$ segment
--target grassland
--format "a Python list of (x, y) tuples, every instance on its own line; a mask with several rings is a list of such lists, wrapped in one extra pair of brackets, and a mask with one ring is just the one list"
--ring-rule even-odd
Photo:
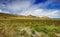
[[(45, 19), (47, 18), (43, 19), (38, 18), (34, 19), (35, 17), (33, 18), (30, 16), (31, 17), (27, 16), (30, 17), (26, 19), (26, 16), (25, 18), (24, 16), (25, 19), (13, 19), (9, 18), (8, 20), (7, 16), (5, 19), (5, 15), (3, 19), (0, 19), (0, 37), (60, 37), (60, 18), (59, 20), (55, 19), (56, 20), (52, 19), (47, 19), (49, 18)], [(15, 17), (17, 18), (16, 15)], [(20, 18), (21, 18), (21, 17), (20, 16)], [(30, 19), (29, 20), (29, 18), (30, 18)]]
[(60, 34), (60, 20), (56, 21), (58, 20), (33, 20), (21, 19), (18, 19), (14, 20), (0, 20), (0, 37), (24, 37), (22, 36), (27, 37), (58, 37), (57, 34)]

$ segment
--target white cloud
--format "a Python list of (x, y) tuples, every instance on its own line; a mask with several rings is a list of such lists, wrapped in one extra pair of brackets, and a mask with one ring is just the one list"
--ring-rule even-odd
[[(20, 15), (26, 15), (26, 16), (31, 14), (31, 15), (40, 17), (45, 16), (51, 17), (55, 16), (59, 16), (58, 15), (59, 10), (51, 10), (41, 9), (43, 8), (47, 8), (45, 7), (49, 5), (47, 4), (50, 4), (54, 2), (56, 0), (51, 1), (53, 0), (49, 0), (44, 3), (43, 3), (32, 5), (32, 1), (31, 3), (32, 0), (21, 1), (17, 0), (19, 1), (15, 1), (11, 3), (6, 5), (7, 6), (3, 5), (4, 9), (5, 8), (9, 10), (13, 11), (14, 15), (16, 13)], [(2, 12), (9, 13), (11, 12), (5, 11)], [(17, 11), (22, 11), (18, 13), (17, 12)], [(1, 9), (0, 11), (1, 13)], [(33, 1), (34, 3), (34, 0)], [(4, 6), (5, 6), (6, 7), (4, 7)]]
[(6, 11), (0, 10), (0, 13), (8, 13), (10, 12)]
[(32, 4), (31, 0), (27, 0), (23, 1), (18, 0), (13, 2), (12, 3), (7, 5), (7, 9), (10, 10), (19, 10), (23, 11), (29, 9), (31, 6), (31, 2)]
[(3, 11), (1, 10), (0, 10), (1, 13)]
[(22, 15), (26, 15), (26, 16), (31, 14), (31, 15), (40, 17), (45, 16), (51, 17), (55, 16), (59, 16), (58, 15), (59, 10), (48, 10), (40, 9), (36, 9), (38, 10), (33, 10), (27, 11), (23, 13), (20, 14)]

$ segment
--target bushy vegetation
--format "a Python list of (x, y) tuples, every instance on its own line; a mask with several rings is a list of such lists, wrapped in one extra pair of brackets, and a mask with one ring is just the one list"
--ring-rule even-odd
[(0, 20), (0, 37), (24, 37), (22, 36), (27, 37), (59, 37), (55, 34), (60, 34), (60, 20), (28, 20), (22, 19), (19, 19), (15, 20)]

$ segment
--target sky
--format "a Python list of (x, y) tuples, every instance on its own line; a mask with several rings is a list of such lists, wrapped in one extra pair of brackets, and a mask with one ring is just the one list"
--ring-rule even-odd
[(39, 17), (46, 16), (53, 18), (60, 18), (60, 0), (0, 0), (0, 12), (12, 14), (24, 15), (25, 16), (31, 15)]

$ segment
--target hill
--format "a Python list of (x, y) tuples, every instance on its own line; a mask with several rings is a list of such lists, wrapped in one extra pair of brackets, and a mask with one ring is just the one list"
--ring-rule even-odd
[(13, 14), (4, 13), (0, 12), (0, 19), (38, 19), (38, 17), (30, 15), (28, 16), (19, 15)]
[(0, 20), (5, 19), (3, 20), (8, 19), (13, 19), (11, 20), (16, 19), (25, 19), (36, 20), (58, 20), (59, 19), (60, 21), (60, 18), (53, 18), (53, 19), (46, 16), (40, 17), (33, 16), (31, 15), (25, 16), (13, 14), (9, 14), (0, 12)]

